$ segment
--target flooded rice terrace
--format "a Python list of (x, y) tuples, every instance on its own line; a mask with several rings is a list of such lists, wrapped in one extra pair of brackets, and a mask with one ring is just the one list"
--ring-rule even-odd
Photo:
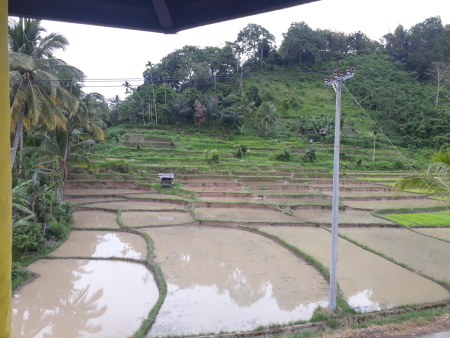
[[(167, 190), (159, 194), (151, 187), (123, 184), (117, 188), (105, 178), (105, 188), (89, 184), (79, 177), (66, 189), (65, 200), (75, 205), (74, 228), (66, 242), (46, 257), (30, 265), (35, 278), (15, 291), (13, 302), (13, 337), (120, 337), (131, 336), (140, 329), (152, 310), (157, 313), (156, 320), (143, 332), (149, 337), (197, 334), (209, 332), (241, 332), (272, 324), (286, 324), (310, 319), (317, 308), (328, 306), (329, 283), (319, 265), (329, 270), (331, 238), (331, 180), (303, 177), (292, 184), (292, 173), (258, 177), (251, 172), (247, 176), (200, 179), (199, 175), (183, 175), (181, 188), (192, 192), (181, 197)], [(346, 237), (339, 239), (338, 281), (343, 299), (358, 312), (378, 311), (404, 305), (437, 302), (450, 299), (449, 284), (450, 228), (419, 228), (408, 230), (373, 214), (374, 210), (389, 208), (434, 206), (436, 201), (417, 194), (403, 194), (393, 200), (393, 190), (384, 184), (358, 180), (356, 176), (344, 181), (341, 187), (340, 233)]]

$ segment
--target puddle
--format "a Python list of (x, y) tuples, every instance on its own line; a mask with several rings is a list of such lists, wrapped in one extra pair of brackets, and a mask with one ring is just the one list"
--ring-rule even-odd
[(300, 221), (296, 218), (278, 211), (256, 208), (258, 209), (246, 208), (196, 208), (195, 211), (199, 219), (208, 220), (228, 221), (239, 222), (298, 222)]
[(168, 294), (155, 323), (150, 332), (150, 336), (177, 334), (182, 335), (205, 332), (238, 331), (248, 330), (271, 323), (284, 323), (295, 320), (308, 320), (318, 304), (326, 307), (328, 296), (328, 285), (324, 278), (313, 268), (277, 244), (261, 236), (235, 229), (219, 229), (187, 227), (155, 228), (144, 230), (154, 239), (156, 251), (156, 261), (160, 263), (168, 285)]
[(406, 229), (397, 229), (376, 228), (372, 229), (341, 229), (340, 231), (345, 235), (379, 252), (383, 253), (399, 262), (404, 263), (422, 273), (450, 283), (450, 271), (449, 267), (450, 248), (450, 244), (439, 240), (430, 238), (413, 232)]
[(397, 208), (415, 208), (422, 207), (443, 206), (442, 202), (438, 200), (428, 199), (394, 199), (390, 200), (361, 200), (357, 201), (351, 200), (344, 200), (343, 203), (348, 206), (354, 208), (360, 208), (376, 210), (382, 209)]
[(432, 236), (443, 239), (449, 241), (450, 241), (450, 228), (415, 228), (415, 231), (431, 236)]
[(74, 211), (74, 218), (75, 222), (74, 226), (78, 228), (120, 228), (116, 220), (117, 215), (115, 213), (103, 211)]
[[(66, 260), (40, 260), (30, 265), (29, 269), (42, 275), (38, 279), (27, 285), (14, 295), (13, 300), (12, 337), (122, 337), (131, 336), (139, 327), (142, 321), (146, 317), (158, 298), (158, 290), (152, 275), (143, 265), (135, 263), (114, 261)], [(126, 303), (126, 311), (123, 310)]]
[[(450, 293), (438, 284), (398, 266), (343, 239), (339, 239), (338, 252), (338, 282), (349, 304), (355, 309), (361, 312), (374, 311), (407, 304), (440, 301), (450, 297)], [(271, 233), (281, 238), (312, 256), (328, 268), (330, 263), (331, 234), (327, 231), (319, 228), (261, 227), (262, 231)], [(357, 229), (363, 232), (367, 229)]]
[(91, 189), (72, 189), (68, 188), (64, 190), (64, 195), (68, 197), (73, 196), (82, 196), (99, 195), (103, 195), (126, 194), (130, 194), (134, 193), (136, 194), (143, 193), (147, 192), (145, 190), (133, 189), (103, 189), (99, 188)]
[[(376, 217), (371, 215), (369, 211), (347, 210), (339, 210), (338, 222), (348, 224), (392, 224), (392, 222)], [(311, 222), (327, 223), (331, 224), (332, 219), (331, 214), (331, 208), (322, 209), (318, 208), (300, 208), (298, 209), (293, 209), (294, 214), (302, 220), (302, 221)]]
[(57, 249), (51, 254), (52, 256), (67, 257), (116, 257), (138, 259), (142, 259), (146, 257), (147, 253), (147, 246), (145, 240), (138, 235), (130, 233), (118, 232), (90, 231), (72, 231), (68, 239)]
[(186, 212), (174, 212), (176, 211), (166, 212), (157, 211), (151, 212), (128, 212), (124, 211), (121, 215), (122, 221), (125, 224), (132, 227), (145, 226), (165, 225), (174, 224), (180, 224), (189, 223), (194, 221), (194, 219), (190, 213)]
[(99, 203), (93, 203), (88, 205), (91, 207), (115, 210), (119, 209), (124, 210), (152, 210), (175, 209), (185, 209), (185, 207), (181, 204), (166, 202), (145, 201), (131, 200), (128, 200), (119, 202)]

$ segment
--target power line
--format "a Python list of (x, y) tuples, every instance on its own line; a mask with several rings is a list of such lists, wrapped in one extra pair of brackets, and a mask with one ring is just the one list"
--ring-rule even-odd
[(393, 143), (391, 140), (384, 132), (381, 128), (369, 115), (344, 84), (344, 87), (350, 95), (356, 104), (363, 112), (366, 116), (377, 129), (385, 138), (389, 143), (408, 165), (417, 177), (420, 178), (424, 185), (428, 187), (433, 193), (432, 193), (449, 212), (450, 210), (448, 206), (447, 206), (431, 188), (418, 172), (417, 172), (413, 166), (403, 154)]

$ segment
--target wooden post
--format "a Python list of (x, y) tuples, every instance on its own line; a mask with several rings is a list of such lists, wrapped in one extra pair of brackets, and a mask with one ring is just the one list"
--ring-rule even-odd
[(11, 275), (12, 253), (12, 191), (11, 180), (10, 141), (10, 120), (9, 97), (9, 73), (8, 50), (8, 0), (0, 0), (0, 337), (11, 337)]

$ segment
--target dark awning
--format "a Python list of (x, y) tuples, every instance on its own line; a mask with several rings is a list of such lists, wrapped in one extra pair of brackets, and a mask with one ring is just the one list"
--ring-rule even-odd
[(182, 30), (228, 20), (309, 3), (318, 0), (9, 0), (9, 15), (85, 24), (166, 33), (175, 33)]

